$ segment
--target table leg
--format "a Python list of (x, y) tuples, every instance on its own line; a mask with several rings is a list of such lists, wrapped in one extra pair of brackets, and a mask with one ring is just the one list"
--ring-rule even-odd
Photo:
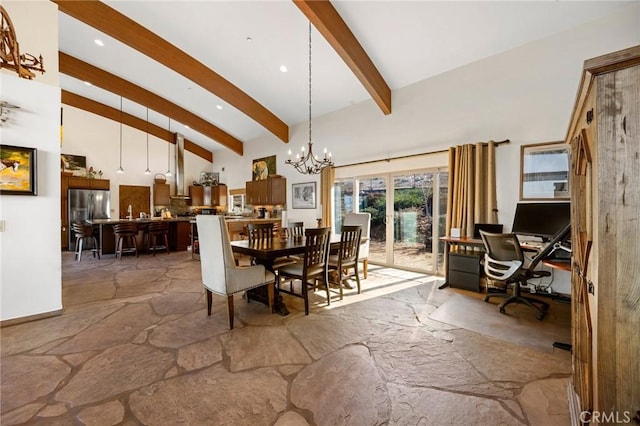
[(447, 242), (445, 242), (444, 249), (444, 266), (443, 264), (445, 271), (445, 282), (438, 287), (439, 289), (443, 289), (449, 286), (449, 270), (448, 266), (449, 260), (450, 244)]

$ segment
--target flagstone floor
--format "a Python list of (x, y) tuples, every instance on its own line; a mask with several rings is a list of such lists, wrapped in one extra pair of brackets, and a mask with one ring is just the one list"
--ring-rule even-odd
[(235, 297), (235, 329), (228, 331), (225, 302), (214, 296), (214, 312), (208, 318), (200, 277), (200, 265), (185, 252), (166, 255), (94, 259), (86, 255), (80, 263), (74, 262), (73, 253), (63, 253), (63, 315), (1, 328), (1, 424), (76, 425), (382, 425), (569, 425), (566, 391), (571, 368), (570, 353), (560, 350), (538, 351), (430, 319), (429, 315), (456, 292), (450, 289), (437, 290), (442, 278), (370, 265), (369, 278), (363, 281), (363, 294), (348, 289), (341, 303), (336, 296), (328, 308), (323, 290), (313, 295), (311, 315), (304, 316), (302, 300), (283, 295), (291, 314), (285, 317), (269, 313), (266, 306)]

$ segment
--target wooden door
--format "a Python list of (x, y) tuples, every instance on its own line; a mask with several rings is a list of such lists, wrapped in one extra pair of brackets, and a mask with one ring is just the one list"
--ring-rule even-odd
[[(616, 410), (620, 412), (630, 412), (632, 418), (640, 408), (640, 256), (640, 65), (600, 75), (596, 78), (597, 96), (598, 153), (597, 162), (600, 176), (594, 182), (598, 191), (597, 220), (594, 224), (597, 228), (598, 258), (596, 292), (598, 303), (597, 342), (597, 370), (598, 386), (596, 410)], [(640, 46), (636, 50), (636, 64), (640, 63)]]

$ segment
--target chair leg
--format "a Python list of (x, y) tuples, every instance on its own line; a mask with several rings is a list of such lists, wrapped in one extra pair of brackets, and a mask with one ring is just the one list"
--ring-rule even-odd
[(363, 275), (364, 279), (367, 279), (368, 260), (369, 259), (364, 259), (362, 263), (363, 263)]
[(229, 320), (229, 330), (233, 329), (234, 317), (234, 312), (233, 295), (228, 295), (227, 298), (227, 305)]
[(360, 294), (361, 294), (361, 286), (358, 268), (358, 262), (355, 262), (354, 267), (354, 272), (356, 280), (357, 286), (357, 293)]
[(211, 315), (212, 305), (212, 292), (208, 289), (204, 289), (206, 290), (207, 300), (207, 313), (209, 317)]
[(167, 253), (168, 254), (170, 254), (168, 242), (168, 238), (167, 234), (163, 234), (165, 245)]
[(308, 290), (308, 283), (307, 283), (303, 281), (301, 283), (301, 289), (303, 297), (305, 309), (305, 315), (309, 315), (309, 311)]

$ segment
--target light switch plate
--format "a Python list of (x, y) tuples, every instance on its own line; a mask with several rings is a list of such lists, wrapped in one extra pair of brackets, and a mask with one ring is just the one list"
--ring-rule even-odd
[(5, 220), (0, 220), (0, 232), (5, 232)]

